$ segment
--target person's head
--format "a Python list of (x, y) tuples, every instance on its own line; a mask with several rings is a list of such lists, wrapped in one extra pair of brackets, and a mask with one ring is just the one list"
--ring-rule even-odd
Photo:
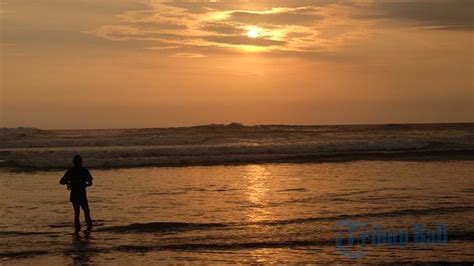
[(73, 158), (73, 163), (75, 167), (81, 167), (82, 165), (82, 161), (83, 161), (81, 156), (79, 155), (75, 155)]

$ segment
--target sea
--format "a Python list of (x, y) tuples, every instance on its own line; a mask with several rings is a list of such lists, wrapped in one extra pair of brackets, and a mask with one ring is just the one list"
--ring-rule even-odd
[[(180, 128), (49, 130), (33, 128), (0, 128), (0, 264), (91, 264), (284, 263), (332, 264), (399, 263), (474, 263), (474, 123), (305, 126), (272, 125), (250, 126), (234, 123), (226, 125), (217, 124)], [(59, 180), (72, 164), (72, 157), (79, 153), (94, 178), (94, 185), (87, 190), (94, 226), (91, 232), (83, 231), (74, 235), (73, 212), (67, 188), (58, 184)]]

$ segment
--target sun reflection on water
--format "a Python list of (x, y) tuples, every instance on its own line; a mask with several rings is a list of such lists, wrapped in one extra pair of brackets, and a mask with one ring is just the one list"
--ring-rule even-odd
[(246, 193), (247, 199), (251, 206), (250, 211), (247, 215), (250, 221), (257, 221), (268, 220), (271, 218), (272, 214), (267, 206), (269, 193), (269, 188), (268, 179), (271, 177), (265, 166), (261, 165), (248, 165), (247, 168), (247, 172), (245, 176), (245, 179), (248, 184)]

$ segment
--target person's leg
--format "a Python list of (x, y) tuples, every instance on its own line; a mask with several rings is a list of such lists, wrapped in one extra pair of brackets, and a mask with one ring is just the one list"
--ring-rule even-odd
[(90, 210), (88, 204), (88, 200), (81, 202), (81, 206), (84, 212), (85, 218), (87, 224), (87, 228), (90, 229), (92, 228), (92, 220), (90, 214)]
[(75, 230), (78, 231), (80, 230), (80, 204), (77, 202), (73, 202), (74, 214), (74, 220)]

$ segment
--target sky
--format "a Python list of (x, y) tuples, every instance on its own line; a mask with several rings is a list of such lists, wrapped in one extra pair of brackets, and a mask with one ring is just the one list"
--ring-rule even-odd
[(118, 1), (106, 0), (0, 0), (0, 127), (35, 127), (47, 129), (86, 128), (131, 128), (184, 126), (238, 122), (248, 125), (263, 124), (340, 124), (474, 122), (474, 117), (474, 11), (474, 1), (466, 0), (361, 1), (323, 0), (271, 0), (185, 1), (143, 0)]

